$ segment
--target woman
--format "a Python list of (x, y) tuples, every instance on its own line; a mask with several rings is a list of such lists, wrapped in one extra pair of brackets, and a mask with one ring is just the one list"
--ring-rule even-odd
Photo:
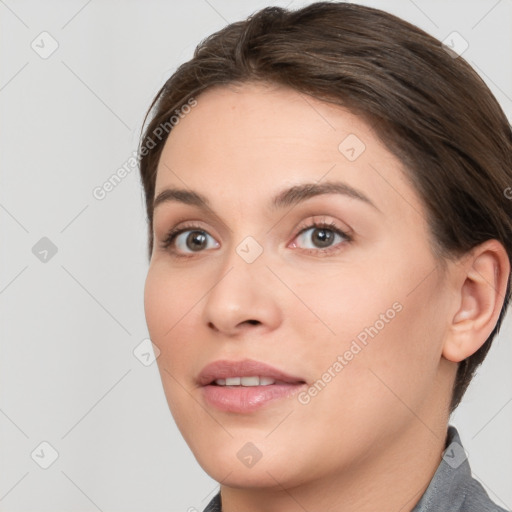
[(178, 427), (202, 468), (222, 486), (206, 510), (213, 511), (502, 511), (473, 477), (456, 429), (448, 422), (501, 325), (510, 297), (510, 263), (512, 251), (512, 216), (508, 188), (512, 182), (512, 133), (504, 113), (484, 83), (461, 57), (421, 30), (385, 12), (352, 4), (317, 3), (296, 11), (269, 7), (210, 36), (197, 47), (194, 57), (175, 72), (156, 96), (140, 146), (141, 172), (148, 212), (150, 261), (145, 290), (146, 317), (151, 338), (160, 351), (158, 362), (166, 397)]

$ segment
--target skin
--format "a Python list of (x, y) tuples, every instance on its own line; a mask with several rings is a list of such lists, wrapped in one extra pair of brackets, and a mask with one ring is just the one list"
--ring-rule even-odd
[[(490, 240), (459, 260), (447, 261), (444, 269), (430, 249), (424, 205), (406, 178), (400, 161), (391, 154), (364, 121), (345, 110), (280, 86), (252, 83), (211, 88), (198, 97), (198, 104), (169, 134), (158, 166), (155, 197), (170, 186), (195, 191), (209, 198), (209, 209), (170, 200), (157, 205), (154, 214), (154, 247), (145, 288), (145, 312), (151, 339), (161, 352), (157, 360), (168, 404), (182, 434), (203, 469), (220, 483), (224, 511), (342, 511), (411, 510), (425, 491), (440, 462), (445, 445), (449, 400), (458, 362), (475, 352), (486, 340), (498, 319), (510, 266), (501, 244)], [(398, 302), (402, 309), (305, 405), (295, 396), (271, 403), (250, 414), (227, 413), (208, 406), (195, 379), (206, 364), (220, 359), (237, 360), (249, 358), (268, 363), (313, 385), (349, 349), (354, 338)], [(341, 194), (323, 194), (280, 209), (268, 207), (271, 198), (292, 185), (341, 181), (364, 193), (375, 205)], [(178, 244), (164, 249), (162, 245), (170, 228), (187, 225), (206, 231), (208, 244), (194, 253), (186, 244), (187, 231)], [(314, 221), (334, 224), (353, 238), (335, 237), (330, 248), (316, 244), (318, 229), (303, 231)], [(248, 235), (255, 239), (264, 252), (251, 263), (245, 262), (235, 249)], [(349, 134), (356, 134), (366, 149), (352, 162), (338, 147)], [(253, 467), (246, 467), (236, 455), (247, 442), (253, 443), (263, 455)]]

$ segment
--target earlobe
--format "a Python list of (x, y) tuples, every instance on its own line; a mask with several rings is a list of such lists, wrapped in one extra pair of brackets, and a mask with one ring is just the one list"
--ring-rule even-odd
[(459, 291), (457, 298), (459, 305), (458, 309), (453, 318), (443, 348), (443, 356), (453, 362), (459, 362), (471, 356), (483, 345), (493, 330), (499, 317), (504, 300), (510, 271), (510, 264), (507, 253), (501, 243), (496, 240), (490, 240), (473, 249), (460, 268)]

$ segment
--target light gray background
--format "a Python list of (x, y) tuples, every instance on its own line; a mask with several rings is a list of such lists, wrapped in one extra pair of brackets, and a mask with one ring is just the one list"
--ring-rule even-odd
[[(2, 66), (0, 70), (1, 159), (0, 214), (1, 229), (0, 294), (0, 432), (0, 511), (171, 511), (202, 510), (218, 487), (200, 468), (177, 431), (167, 407), (155, 364), (145, 367), (132, 352), (147, 336), (143, 308), (143, 285), (147, 268), (145, 214), (137, 170), (133, 170), (104, 200), (97, 200), (91, 193), (129, 159), (136, 147), (143, 115), (153, 96), (178, 64), (190, 57), (196, 44), (210, 33), (267, 5), (298, 7), (311, 2), (199, 0), (182, 1), (32, 1), (0, 0)], [(459, 429), (476, 477), (483, 483), (493, 499), (508, 510), (512, 505), (512, 330), (510, 316), (460, 408), (451, 420)], [(420, 26), (441, 40), (456, 30), (470, 44), (463, 56), (476, 68), (512, 118), (512, 0), (446, 1), (360, 1), (390, 11)], [(42, 237), (48, 237), (59, 251), (44, 264), (31, 250)], [(45, 60), (31, 46), (33, 40), (42, 52), (51, 48), (49, 36), (39, 36), (45, 30), (58, 42), (58, 49)], [(39, 444), (46, 440), (60, 455), (47, 470), (39, 466), (50, 461), (51, 449)]]

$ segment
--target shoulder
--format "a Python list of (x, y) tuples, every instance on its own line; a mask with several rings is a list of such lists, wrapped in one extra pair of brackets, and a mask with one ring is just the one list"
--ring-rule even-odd
[(476, 511), (487, 512), (509, 512), (492, 501), (483, 486), (475, 479), (473, 477), (465, 483), (464, 493), (464, 500), (461, 507), (460, 512), (472, 512)]
[(509, 512), (493, 502), (482, 485), (473, 477), (469, 463), (457, 429), (453, 426), (449, 425), (447, 433), (446, 443), (440, 464), (429, 485), (422, 497), (415, 507), (412, 512), (438, 512), (442, 511), (459, 512)]

